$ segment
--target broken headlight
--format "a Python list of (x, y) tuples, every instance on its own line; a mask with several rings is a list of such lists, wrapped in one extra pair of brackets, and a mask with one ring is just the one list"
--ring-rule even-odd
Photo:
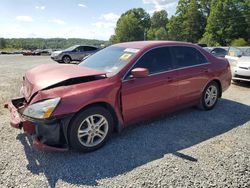
[(60, 101), (60, 98), (53, 98), (55, 99), (51, 99), (45, 100), (41, 102), (35, 103), (31, 105), (24, 109), (23, 114), (24, 115), (32, 118), (39, 119), (45, 119), (49, 118)]

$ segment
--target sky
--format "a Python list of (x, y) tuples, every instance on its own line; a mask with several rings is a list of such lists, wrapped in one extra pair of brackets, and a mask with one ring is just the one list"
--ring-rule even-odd
[(169, 16), (174, 15), (178, 1), (179, 0), (0, 0), (0, 37), (9, 38), (80, 38), (91, 39), (108, 40), (113, 33), (117, 21), (121, 14), (132, 8), (143, 8), (152, 15), (153, 11), (167, 10)]

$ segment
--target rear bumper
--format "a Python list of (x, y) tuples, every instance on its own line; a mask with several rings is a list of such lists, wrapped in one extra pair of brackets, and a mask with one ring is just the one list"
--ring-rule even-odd
[(72, 118), (66, 117), (68, 118), (55, 119), (51, 121), (32, 122), (24, 119), (19, 112), (19, 111), (25, 107), (21, 104), (24, 100), (24, 98), (17, 98), (19, 99), (14, 99), (10, 102), (5, 104), (4, 107), (8, 109), (10, 112), (11, 117), (10, 120), (10, 124), (13, 128), (22, 129), (27, 134), (32, 136), (33, 140), (33, 147), (38, 150), (40, 151), (53, 152), (61, 152), (68, 151), (68, 147), (67, 140), (64, 133), (67, 131), (67, 128), (69, 121)]

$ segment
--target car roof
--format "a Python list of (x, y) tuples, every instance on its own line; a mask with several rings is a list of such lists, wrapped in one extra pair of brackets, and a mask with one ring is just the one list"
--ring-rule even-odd
[(81, 47), (79, 46), (84, 47), (91, 47), (98, 48), (98, 47), (91, 45), (74, 45), (70, 47)]
[(195, 46), (199, 46), (191, 43), (186, 42), (170, 41), (136, 41), (134, 42), (129, 42), (116, 44), (113, 46), (116, 46), (128, 48), (137, 48), (142, 49), (151, 48), (159, 46), (168, 45), (180, 45)]
[(91, 47), (98, 48), (98, 47), (91, 45), (77, 45), (80, 46), (87, 47)]

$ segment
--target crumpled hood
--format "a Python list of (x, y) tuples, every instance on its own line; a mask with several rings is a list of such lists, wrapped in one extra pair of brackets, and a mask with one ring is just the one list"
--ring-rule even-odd
[(23, 88), (23, 93), (26, 100), (30, 99), (31, 96), (40, 90), (42, 90), (59, 83), (70, 79), (86, 77), (91, 76), (105, 75), (105, 72), (100, 71), (83, 67), (75, 65), (59, 64), (45, 64), (34, 68), (26, 72), (24, 79)]

